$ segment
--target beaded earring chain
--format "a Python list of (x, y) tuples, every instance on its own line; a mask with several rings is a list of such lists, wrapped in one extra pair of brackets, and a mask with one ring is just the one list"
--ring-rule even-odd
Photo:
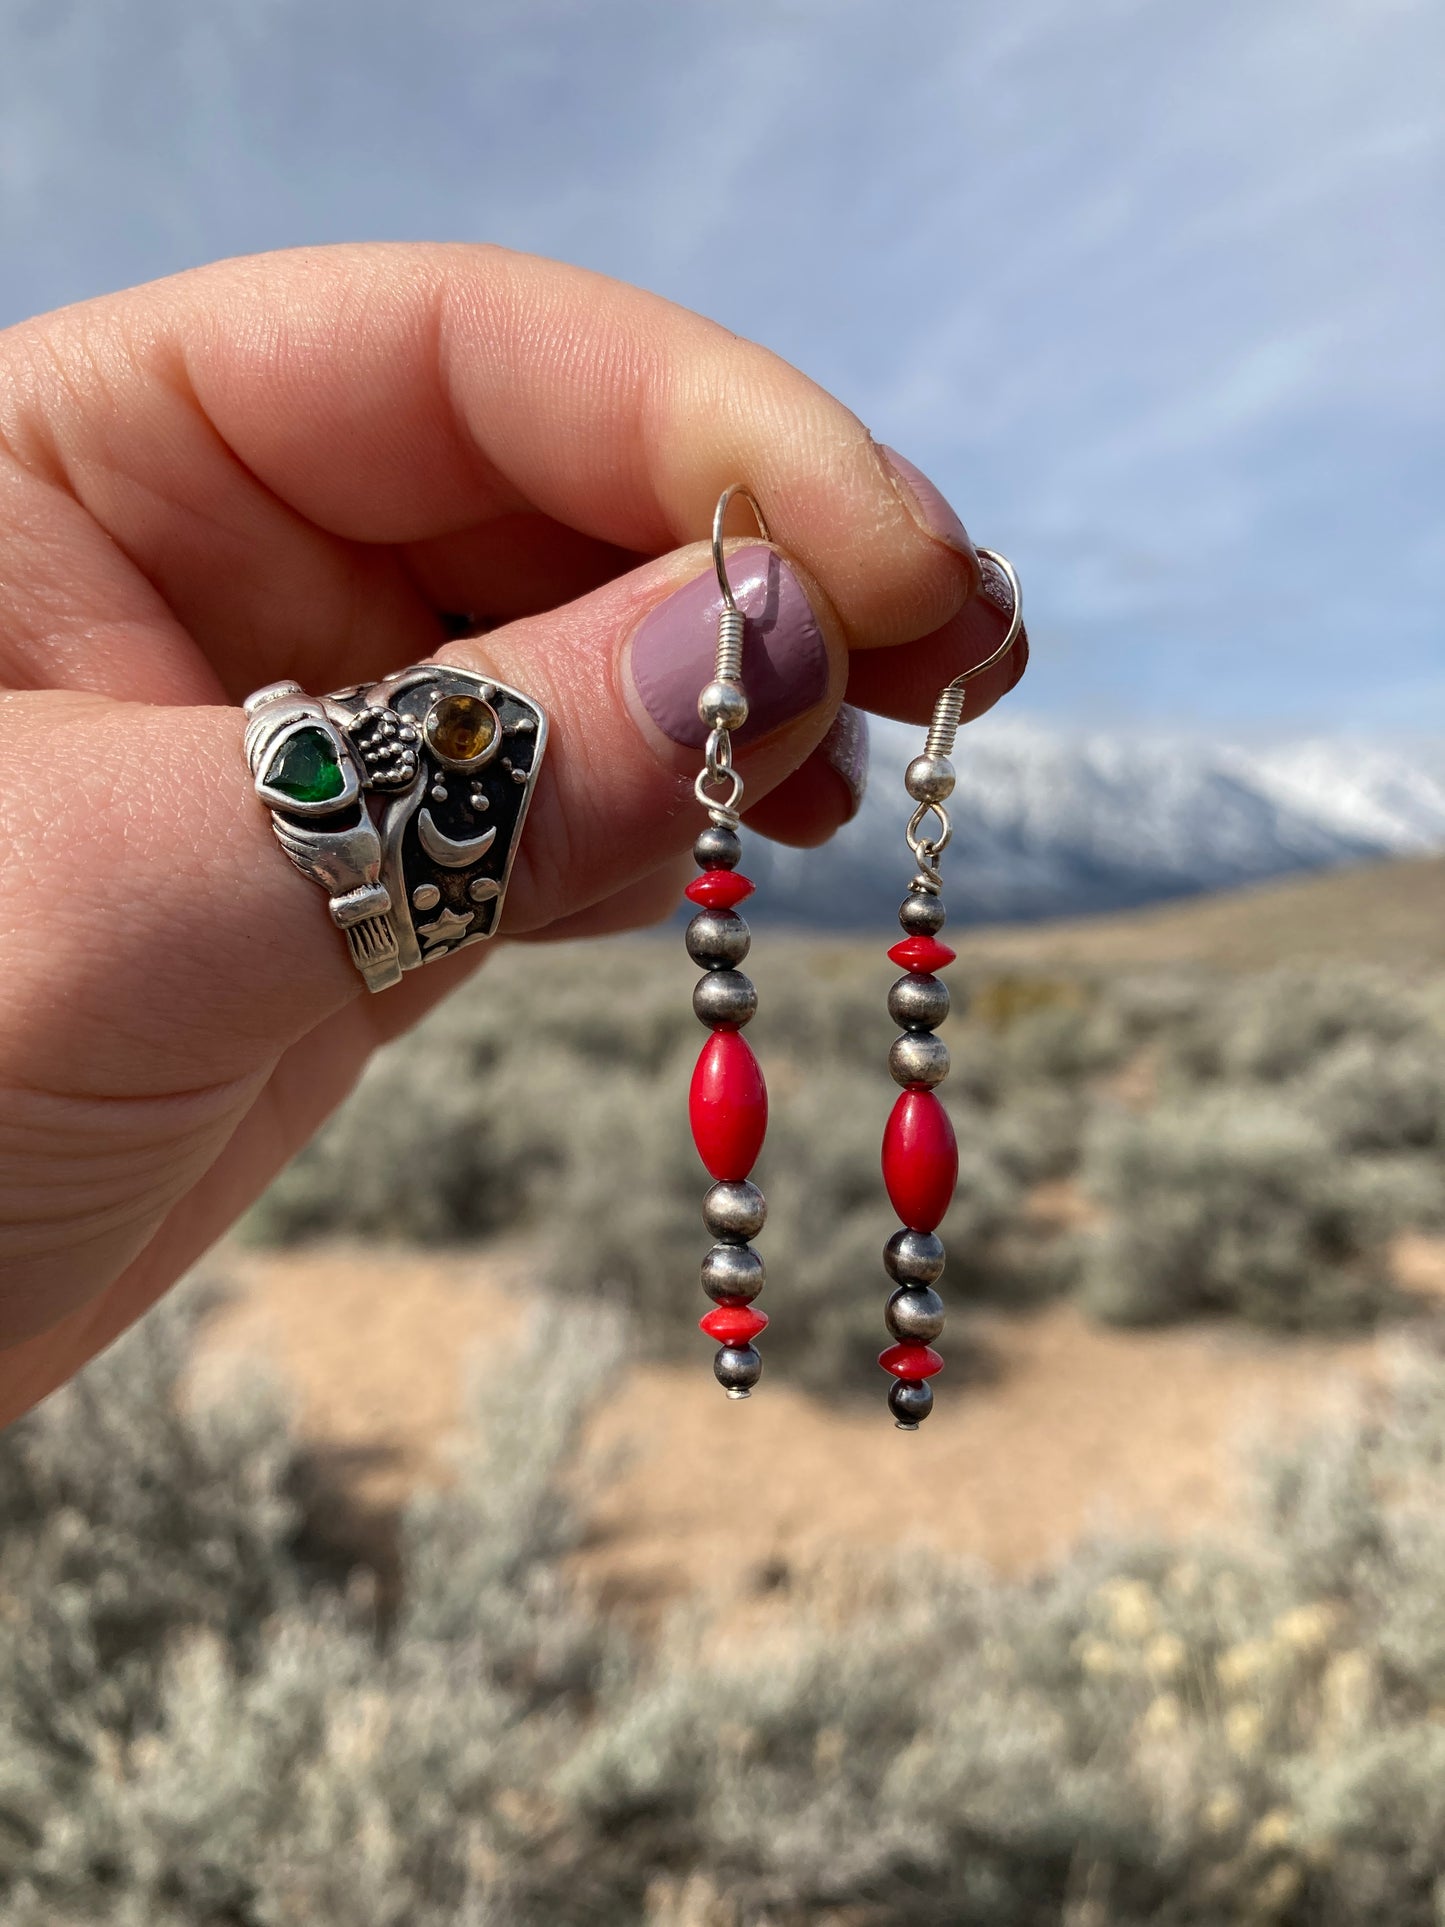
[(704, 970), (693, 991), (693, 1012), (712, 1034), (702, 1048), (689, 1088), (691, 1134), (704, 1164), (715, 1181), (703, 1200), (702, 1217), (716, 1243), (702, 1262), (702, 1286), (716, 1306), (700, 1320), (700, 1329), (718, 1344), (713, 1371), (730, 1399), (747, 1398), (762, 1373), (762, 1359), (753, 1342), (769, 1323), (766, 1315), (753, 1307), (765, 1279), (764, 1263), (751, 1244), (767, 1218), (765, 1196), (749, 1178), (767, 1133), (768, 1098), (762, 1070), (741, 1031), (757, 1010), (756, 986), (737, 966), (746, 958), (752, 938), (737, 906), (753, 893), (753, 883), (736, 869), (742, 855), (738, 808), (744, 784), (732, 765), (731, 732), (747, 721), (748, 705), (741, 681), (744, 622), (727, 577), (721, 534), (729, 501), (740, 493), (752, 506), (765, 541), (767, 528), (752, 496), (736, 484), (721, 495), (714, 517), (711, 547), (722, 599), (714, 678), (701, 692), (697, 710), (709, 730), (704, 767), (696, 779), (695, 793), (710, 817), (692, 852), (701, 872), (684, 893), (699, 908), (685, 931), (688, 954)]
[[(955, 1193), (958, 1171), (958, 1149), (952, 1123), (935, 1090), (951, 1067), (947, 1045), (934, 1033), (950, 1011), (950, 992), (936, 974), (954, 961), (956, 953), (937, 936), (946, 919), (938, 861), (953, 834), (945, 803), (955, 787), (956, 773), (950, 758), (963, 710), (967, 682), (1003, 657), (1013, 646), (1022, 626), (1020, 586), (1012, 566), (993, 550), (978, 551), (1006, 580), (1013, 598), (1006, 637), (991, 656), (947, 685), (938, 698), (923, 754), (909, 763), (904, 784), (915, 805), (906, 838), (919, 867), (898, 915), (905, 936), (887, 952), (904, 973), (888, 991), (888, 1012), (903, 1029), (890, 1048), (889, 1069), (901, 1090), (888, 1119), (881, 1148), (885, 1189), (903, 1225), (884, 1246), (884, 1266), (894, 1286), (884, 1312), (893, 1343), (879, 1355), (879, 1365), (895, 1379), (888, 1400), (897, 1428), (914, 1432), (934, 1407), (931, 1381), (945, 1363), (932, 1344), (945, 1327), (944, 1303), (935, 1286), (944, 1269), (946, 1252), (937, 1232)], [(931, 837), (920, 834), (930, 813), (937, 823)]]

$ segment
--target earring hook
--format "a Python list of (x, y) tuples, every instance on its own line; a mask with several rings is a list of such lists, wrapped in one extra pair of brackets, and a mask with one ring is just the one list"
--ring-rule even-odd
[[(937, 862), (952, 837), (952, 826), (945, 804), (955, 785), (955, 772), (950, 761), (964, 709), (967, 683), (997, 663), (1014, 646), (1022, 627), (1022, 601), (1019, 580), (1011, 562), (997, 551), (980, 547), (979, 558), (993, 563), (1006, 577), (1012, 596), (1012, 610), (1003, 641), (982, 661), (965, 670), (944, 687), (937, 698), (923, 753), (908, 766), (904, 784), (917, 806), (908, 824), (907, 842), (920, 866), (914, 888), (936, 894), (942, 886)], [(938, 827), (931, 837), (922, 836), (922, 826), (931, 814)]]
[(727, 574), (723, 543), (723, 530), (728, 508), (735, 496), (744, 499), (752, 509), (763, 540), (770, 542), (771, 538), (761, 509), (756, 499), (746, 485), (736, 482), (724, 489), (716, 505), (712, 526), (711, 543), (714, 566), (726, 609), (737, 615), (737, 606)]
[(981, 547), (977, 552), (982, 560), (990, 561), (1003, 573), (1010, 588), (1012, 603), (1010, 618), (1004, 638), (986, 658), (955, 677), (940, 693), (935, 705), (924, 753), (931, 757), (948, 757), (952, 753), (965, 701), (967, 683), (996, 664), (1012, 649), (1022, 628), (1022, 597), (1018, 577), (1010, 561), (999, 552)]
[[(723, 546), (723, 529), (727, 511), (733, 497), (740, 496), (750, 504), (764, 540), (770, 540), (766, 522), (756, 499), (744, 484), (736, 483), (725, 488), (715, 507), (711, 536), (712, 555), (723, 604), (719, 617), (713, 681), (702, 690), (698, 706), (699, 716), (709, 727), (704, 767), (695, 781), (695, 792), (717, 826), (736, 829), (739, 821), (738, 808), (743, 792), (743, 780), (732, 764), (731, 731), (746, 722), (748, 706), (741, 679), (746, 620), (736, 601), (728, 576)], [(725, 794), (711, 793), (719, 784), (726, 785)]]

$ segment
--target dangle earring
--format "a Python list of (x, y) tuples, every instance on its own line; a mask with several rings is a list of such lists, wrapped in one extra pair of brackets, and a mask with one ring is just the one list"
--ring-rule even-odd
[[(949, 1048), (935, 1033), (949, 1012), (950, 992), (936, 974), (954, 961), (956, 953), (937, 937), (946, 920), (938, 862), (953, 833), (945, 804), (956, 783), (951, 759), (969, 682), (1012, 649), (1022, 626), (1020, 588), (1012, 565), (998, 553), (981, 548), (978, 555), (1002, 574), (1013, 596), (1006, 636), (989, 658), (948, 683), (937, 700), (923, 753), (908, 765), (904, 783), (915, 804), (906, 837), (918, 867), (898, 916), (905, 935), (887, 954), (904, 972), (888, 992), (888, 1012), (903, 1028), (888, 1054), (890, 1073), (902, 1089), (888, 1120), (882, 1144), (882, 1169), (888, 1196), (903, 1225), (884, 1246), (884, 1266), (894, 1286), (884, 1313), (893, 1342), (878, 1361), (895, 1380), (887, 1400), (899, 1429), (914, 1431), (933, 1409), (932, 1379), (945, 1362), (931, 1344), (944, 1329), (944, 1304), (935, 1286), (945, 1267), (945, 1248), (936, 1231), (953, 1197), (958, 1175), (958, 1151), (952, 1124), (935, 1090), (949, 1071)], [(922, 834), (930, 814), (936, 822), (931, 835)]]
[(702, 1202), (704, 1226), (717, 1241), (702, 1262), (702, 1285), (716, 1307), (700, 1320), (701, 1331), (718, 1343), (713, 1372), (730, 1399), (747, 1398), (761, 1375), (762, 1360), (753, 1342), (769, 1321), (752, 1303), (764, 1285), (764, 1264), (749, 1241), (761, 1230), (767, 1213), (763, 1193), (749, 1180), (766, 1132), (768, 1103), (762, 1071), (741, 1031), (757, 1010), (756, 986), (737, 967), (750, 951), (750, 932), (736, 907), (753, 893), (754, 884), (736, 869), (743, 851), (738, 834), (743, 781), (733, 768), (731, 732), (745, 723), (749, 708), (741, 681), (745, 621), (728, 580), (722, 530), (732, 497), (741, 496), (751, 505), (764, 541), (770, 538), (753, 495), (736, 483), (722, 493), (714, 514), (710, 546), (722, 600), (714, 676), (699, 695), (698, 713), (709, 729), (704, 765), (695, 782), (695, 793), (710, 819), (695, 841), (693, 854), (701, 872), (686, 888), (686, 897), (699, 908), (685, 931), (688, 953), (704, 971), (693, 991), (693, 1012), (712, 1033), (702, 1049), (690, 1085), (689, 1108), (693, 1141), (714, 1183)]

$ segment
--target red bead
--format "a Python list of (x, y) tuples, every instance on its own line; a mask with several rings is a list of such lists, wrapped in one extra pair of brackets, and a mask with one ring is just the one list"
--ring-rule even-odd
[(736, 1303), (720, 1305), (700, 1320), (700, 1330), (719, 1343), (727, 1345), (747, 1345), (768, 1326), (768, 1316), (745, 1304)]
[(691, 901), (711, 910), (730, 910), (753, 893), (755, 887), (751, 881), (740, 873), (716, 869), (703, 872), (685, 887), (685, 895)]
[(891, 1202), (907, 1229), (925, 1232), (934, 1231), (947, 1211), (957, 1181), (958, 1155), (954, 1131), (946, 1110), (932, 1090), (915, 1087), (902, 1091), (890, 1115), (882, 1143), (882, 1173)]
[(891, 947), (887, 954), (890, 960), (905, 970), (921, 974), (932, 973), (946, 967), (956, 959), (956, 952), (930, 935), (916, 934), (903, 939)]
[(920, 1381), (939, 1373), (944, 1367), (943, 1357), (929, 1346), (921, 1344), (898, 1344), (887, 1349), (878, 1356), (881, 1368), (902, 1380)]
[(690, 1085), (689, 1108), (692, 1134), (703, 1163), (716, 1181), (740, 1181), (748, 1176), (758, 1156), (766, 1132), (768, 1109), (767, 1092), (762, 1072), (749, 1045), (737, 1031), (717, 1031), (702, 1048)]

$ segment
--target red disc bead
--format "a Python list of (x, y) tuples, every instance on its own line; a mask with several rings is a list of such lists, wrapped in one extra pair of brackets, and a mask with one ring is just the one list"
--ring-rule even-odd
[(758, 1156), (767, 1129), (768, 1103), (763, 1073), (747, 1041), (736, 1031), (717, 1031), (702, 1048), (690, 1085), (689, 1106), (692, 1135), (703, 1162), (716, 1181), (740, 1181), (748, 1176)]
[(686, 886), (685, 895), (691, 901), (709, 910), (731, 910), (754, 892), (755, 885), (741, 873), (715, 869), (703, 872)]
[(883, 1369), (901, 1380), (921, 1381), (940, 1372), (944, 1366), (944, 1361), (940, 1354), (927, 1345), (917, 1344), (898, 1344), (881, 1352), (878, 1362)]
[(700, 1320), (700, 1329), (711, 1338), (723, 1345), (746, 1345), (766, 1328), (769, 1322), (767, 1315), (746, 1304), (734, 1303), (720, 1305)]
[(904, 938), (889, 949), (887, 956), (900, 968), (920, 974), (931, 974), (950, 965), (956, 958), (956, 951), (929, 935), (917, 934)]
[(920, 1232), (934, 1232), (947, 1210), (957, 1182), (958, 1158), (956, 1138), (948, 1114), (932, 1090), (916, 1087), (903, 1090), (894, 1106), (885, 1129), (882, 1148), (882, 1170), (889, 1197), (905, 1227)]

